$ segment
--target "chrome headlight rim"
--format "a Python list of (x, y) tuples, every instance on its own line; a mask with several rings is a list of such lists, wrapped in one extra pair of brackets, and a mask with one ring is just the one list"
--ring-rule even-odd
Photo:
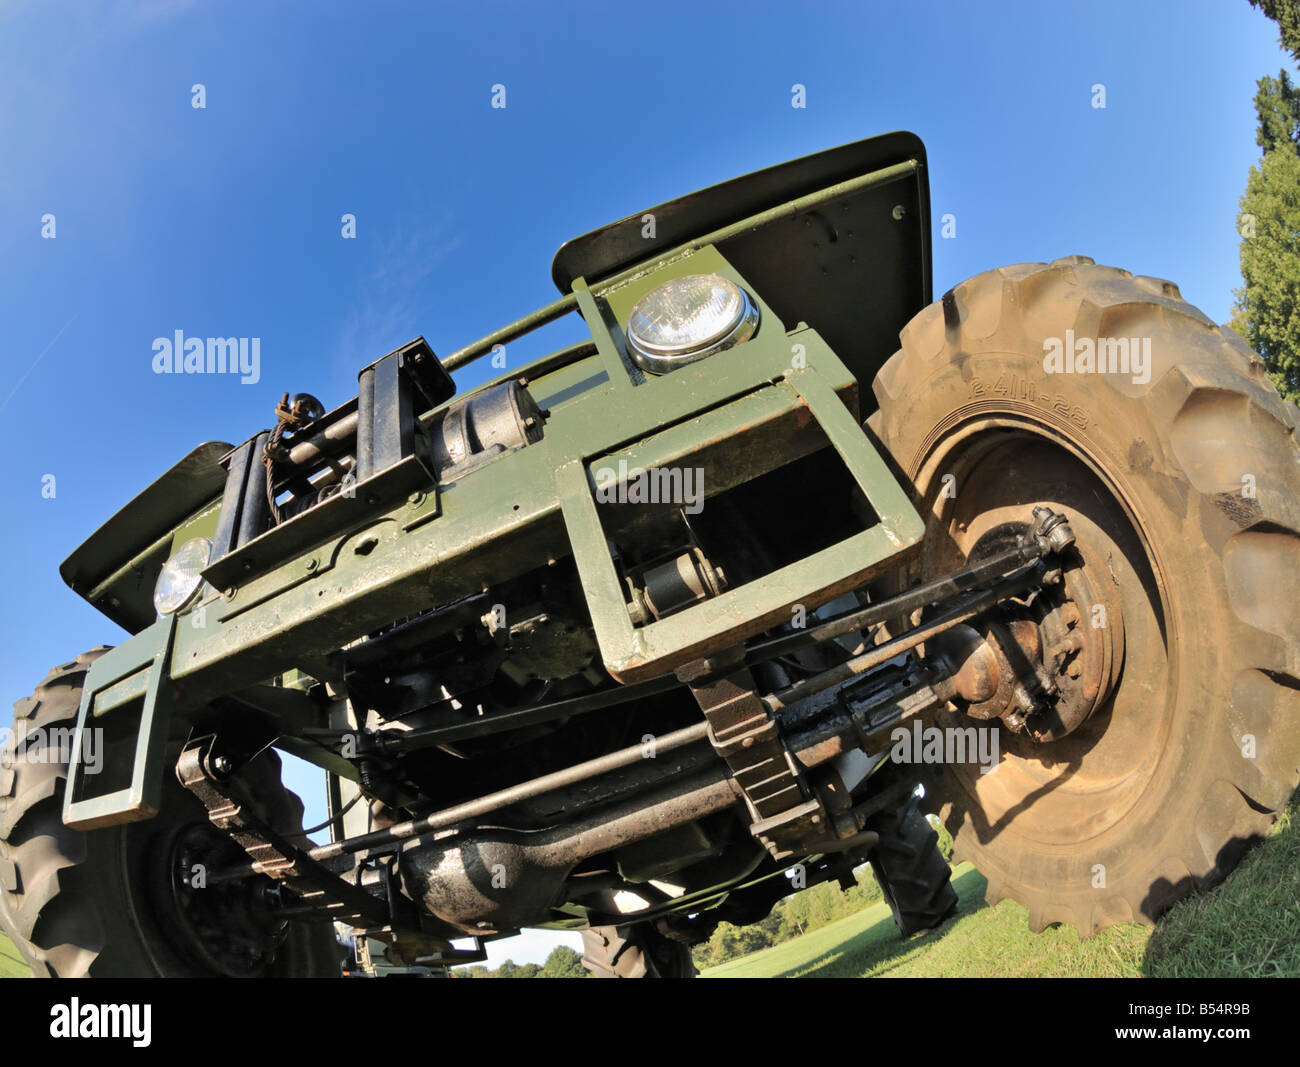
[(206, 537), (195, 537), (185, 542), (165, 562), (156, 581), (153, 596), (154, 607), (160, 617), (173, 615), (187, 607), (196, 597), (204, 584), (202, 572), (211, 560), (212, 540)]
[[(719, 273), (684, 275), (666, 282), (647, 293), (638, 300), (629, 315), (626, 333), (631, 358), (642, 369), (652, 374), (661, 375), (740, 344), (749, 339), (757, 331), (760, 315), (756, 302), (742, 286), (720, 274)], [(654, 342), (636, 329), (638, 314), (647, 303), (663, 296), (670, 287), (704, 281), (714, 284), (720, 283), (736, 297), (737, 311), (721, 331), (716, 330), (704, 337), (684, 343), (667, 344)]]

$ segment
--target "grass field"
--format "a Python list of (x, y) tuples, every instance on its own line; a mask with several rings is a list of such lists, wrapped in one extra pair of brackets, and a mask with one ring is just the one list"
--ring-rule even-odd
[(962, 913), (938, 930), (900, 941), (887, 906), (882, 901), (848, 918), (794, 940), (705, 971), (702, 977), (891, 977), (1138, 976), (1147, 938), (1146, 930), (1133, 924), (1111, 929), (1089, 942), (1080, 942), (1071, 931), (1052, 928), (1037, 936), (1028, 933), (1025, 908), (1007, 900), (992, 909), (983, 904), (986, 880), (967, 863), (953, 870)]
[(991, 908), (984, 904), (985, 879), (967, 863), (953, 870), (960, 903), (960, 914), (937, 930), (900, 941), (884, 902), (802, 937), (704, 971), (701, 977), (1140, 977), (1245, 977), (1300, 976), (1300, 822), (1295, 804), (1266, 841), (1218, 888), (1180, 903), (1165, 916), (1154, 933), (1136, 923), (1115, 926), (1084, 942), (1070, 928), (1050, 927), (1038, 936), (1028, 931), (1026, 909), (1008, 899)]
[(17, 950), (4, 935), (0, 933), (0, 978), (24, 977), (28, 975), (28, 968), (21, 958)]

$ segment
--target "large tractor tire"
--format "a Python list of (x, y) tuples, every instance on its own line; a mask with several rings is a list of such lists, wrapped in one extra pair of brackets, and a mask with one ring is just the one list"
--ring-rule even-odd
[(584, 952), (582, 962), (593, 977), (602, 978), (694, 978), (696, 973), (689, 945), (666, 937), (648, 923), (631, 925), (595, 927), (583, 931)]
[[(331, 923), (281, 922), (270, 915), (261, 895), (269, 883), (262, 878), (189, 891), (178, 878), (182, 865), (195, 857), (214, 857), (235, 846), (211, 827), (203, 807), (168, 775), (161, 812), (151, 820), (84, 832), (65, 827), (62, 816), (69, 750), (66, 740), (75, 724), (84, 680), (91, 663), (109, 649), (100, 647), (51, 672), (33, 694), (15, 705), (14, 729), (0, 752), (0, 926), (38, 977), (326, 977), (340, 974), (341, 958)], [(266, 817), (285, 832), (301, 832), (303, 807), (300, 799), (280, 784), (278, 755), (268, 749), (240, 773)]]
[(871, 867), (902, 938), (937, 927), (956, 913), (959, 901), (951, 882), (951, 870), (938, 847), (938, 835), (919, 808), (919, 797), (914, 796), (898, 810), (878, 813), (869, 820), (865, 828), (877, 832), (879, 839), (870, 856)]
[[(957, 286), (911, 321), (873, 385), (880, 406), (868, 423), (914, 492), (928, 530), (905, 583), (945, 574), (1016, 536), (1033, 504), (1046, 504), (1066, 515), (1077, 537), (1074, 570), (1113, 610), (1077, 620), (1082, 663), (1105, 665), (1091, 714), (1067, 734), (1043, 742), (998, 723), (1001, 763), (990, 775), (973, 765), (926, 769), (926, 787), (954, 838), (954, 858), (971, 860), (987, 878), (990, 903), (1009, 896), (1027, 906), (1031, 929), (1070, 923), (1086, 936), (1121, 920), (1151, 923), (1177, 898), (1221, 879), (1268, 829), (1300, 780), (1300, 455), (1296, 407), (1280, 399), (1250, 346), (1183, 301), (1175, 284), (1070, 257), (986, 272)], [(1150, 350), (1148, 374), (1131, 357), (1125, 372), (1102, 373), (1076, 362), (1071, 372), (1054, 362), (1057, 344), (1083, 354), (1095, 339), (1107, 340), (1108, 372), (1123, 350), (1111, 338), (1127, 338), (1130, 352)], [(949, 712), (937, 725), (971, 726), (962, 712)]]

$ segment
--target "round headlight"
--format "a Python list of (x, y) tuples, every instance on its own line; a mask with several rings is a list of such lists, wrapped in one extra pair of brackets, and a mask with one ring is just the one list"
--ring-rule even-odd
[(172, 614), (184, 607), (192, 598), (202, 584), (201, 572), (208, 564), (213, 543), (207, 538), (199, 537), (188, 541), (164, 564), (156, 584), (153, 597), (154, 605), (160, 616)]
[(735, 282), (716, 274), (701, 274), (678, 278), (651, 291), (634, 306), (628, 321), (627, 334), (633, 359), (642, 369), (655, 374), (662, 374), (748, 340), (758, 325), (758, 310), (750, 298)]

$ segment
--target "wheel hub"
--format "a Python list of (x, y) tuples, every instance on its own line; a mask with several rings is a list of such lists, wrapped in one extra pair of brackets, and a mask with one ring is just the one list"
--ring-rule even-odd
[(208, 884), (207, 875), (228, 866), (240, 851), (227, 836), (207, 823), (194, 823), (179, 829), (172, 839), (169, 862), (171, 903), (187, 948), (208, 967), (228, 977), (252, 977), (260, 974), (272, 963), (287, 931), (287, 923), (275, 914), (281, 905), (278, 884), (264, 877), (231, 880)]
[(1117, 596), (1094, 578), (1088, 568), (1077, 555), (1064, 569), (1059, 583), (1046, 589), (1037, 625), (1041, 643), (1043, 665), (1058, 693), (1052, 705), (1029, 716), (1024, 723), (1031, 735), (1040, 742), (1057, 741), (1072, 732), (1108, 700), (1118, 679), (1124, 651), (1123, 613)]
[[(1044, 743), (1057, 741), (1074, 731), (1109, 698), (1122, 664), (1124, 635), (1122, 612), (1117, 596), (1105, 596), (1105, 586), (1094, 579), (1070, 539), (1056, 547), (1060, 564), (1044, 574), (1044, 585), (1026, 598), (1007, 602), (998, 618), (949, 630), (934, 642), (935, 652), (944, 660), (959, 710), (978, 720), (1000, 719), (1011, 731)], [(966, 558), (969, 564), (991, 556), (1026, 536), (1027, 525), (1005, 522), (976, 541)], [(1034, 507), (1036, 519), (1051, 509)]]

